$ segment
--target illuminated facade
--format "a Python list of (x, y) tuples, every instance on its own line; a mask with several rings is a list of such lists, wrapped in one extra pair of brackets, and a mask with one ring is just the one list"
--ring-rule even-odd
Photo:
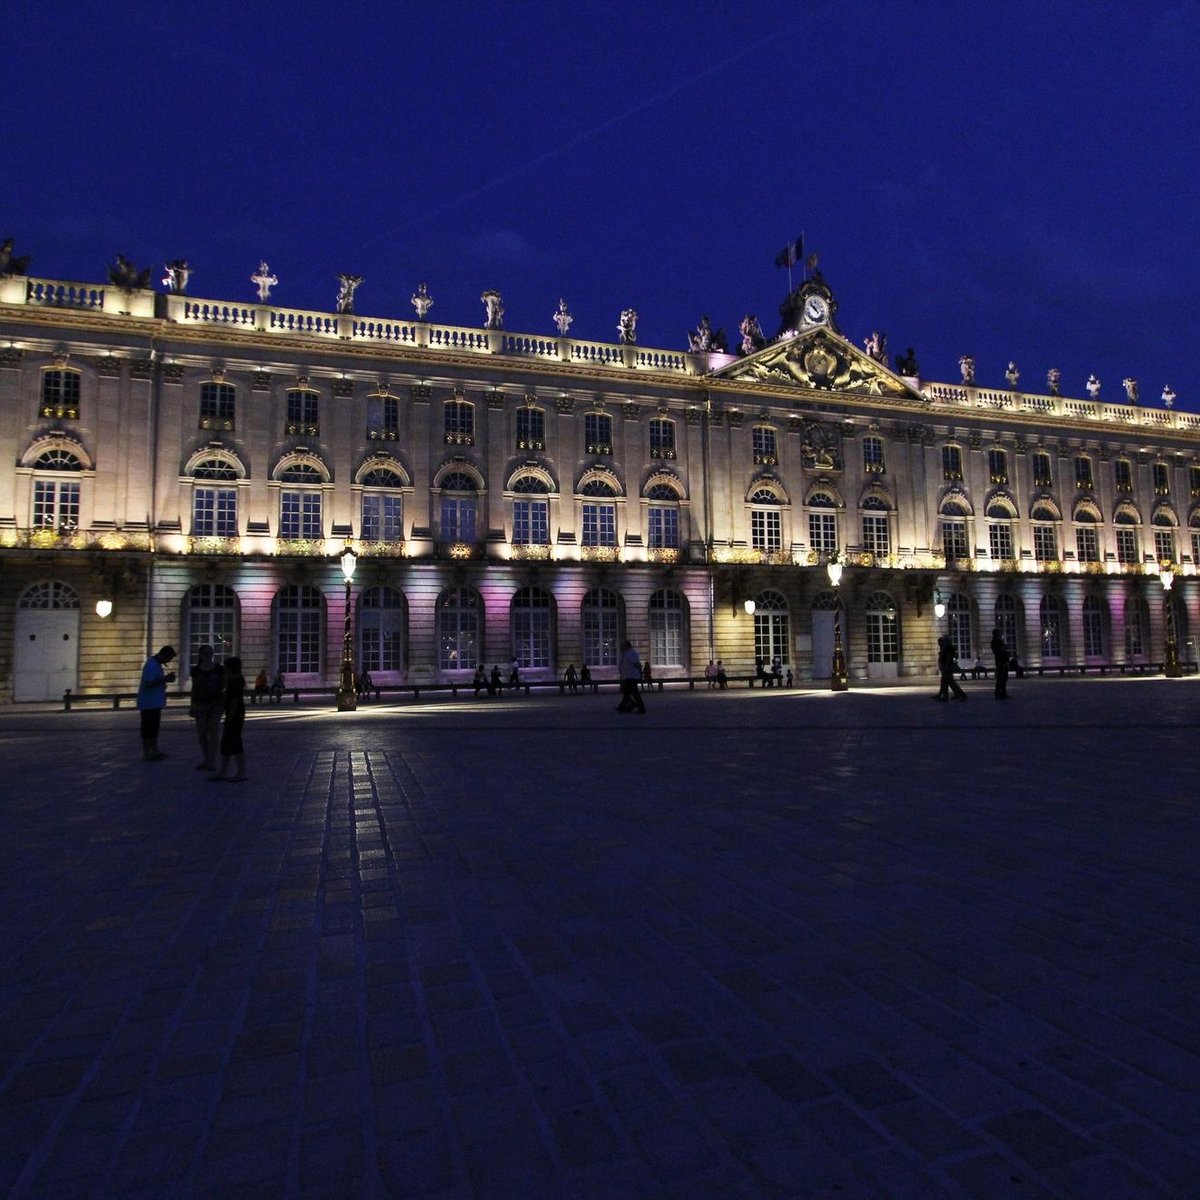
[[(291, 309), (17, 276), (0, 277), (0, 684), (8, 699), (54, 699), (65, 690), (128, 690), (145, 650), (172, 641), (186, 663), (205, 640), (297, 685), (337, 685), (345, 610), (338, 556), (349, 542), (360, 555), (352, 591), (355, 655), (377, 684), (451, 681), (517, 658), (527, 679), (556, 678), (571, 663), (612, 678), (621, 641), (629, 636), (663, 677), (700, 674), (711, 657), (746, 675), (758, 657), (781, 660), (802, 681), (828, 678), (837, 615), (851, 680), (931, 674), (937, 634), (949, 631), (963, 661), (985, 658), (994, 623), (1029, 667), (1162, 662), (1169, 632), (1186, 660), (1200, 615), (1200, 416), (1172, 410), (921, 380), (896, 373), (838, 332), (834, 298), (818, 274), (787, 298), (782, 335), (743, 354), (673, 350)], [(834, 558), (846, 568), (835, 589), (825, 567)]]

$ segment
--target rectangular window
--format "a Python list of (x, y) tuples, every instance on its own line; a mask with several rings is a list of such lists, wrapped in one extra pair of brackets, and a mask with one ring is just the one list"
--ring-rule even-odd
[(1118, 563), (1125, 565), (1137, 564), (1140, 560), (1137, 543), (1137, 530), (1129, 527), (1117, 527), (1116, 532), (1116, 549)]
[(810, 549), (820, 554), (832, 555), (838, 552), (837, 522), (835, 513), (814, 512), (809, 514), (809, 537)]
[(1051, 460), (1050, 455), (1044, 452), (1036, 452), (1033, 456), (1033, 476), (1035, 486), (1047, 488), (1052, 487)]
[(306, 390), (292, 390), (287, 393), (287, 417), (286, 432), (290, 435), (319, 436), (319, 416), (318, 393)]
[(38, 481), (34, 482), (33, 503), (33, 528), (52, 529), (62, 532), (71, 532), (78, 528), (80, 504), (80, 484), (75, 482)]
[(453, 400), (446, 402), (444, 409), (444, 443), (454, 445), (474, 445), (474, 406), (466, 401)]
[(539, 408), (523, 407), (516, 410), (516, 427), (517, 449), (528, 451), (545, 451), (545, 442), (544, 413)]
[(360, 536), (366, 541), (398, 541), (403, 539), (402, 510), (402, 496), (380, 493), (364, 493), (362, 497)]
[(603, 503), (588, 502), (583, 504), (582, 509), (583, 526), (582, 535), (582, 546), (616, 546), (615, 505)]
[(994, 485), (1004, 485), (1009, 482), (1007, 462), (1008, 458), (1006, 452), (1001, 449), (991, 449), (988, 453), (990, 483)]
[(884, 452), (884, 447), (882, 438), (875, 436), (866, 436), (862, 442), (863, 470), (868, 474), (881, 474), (885, 473)]
[(1167, 495), (1169, 492), (1169, 470), (1166, 464), (1156, 462), (1153, 466), (1153, 477), (1155, 493), (1158, 495)]
[(1092, 461), (1088, 456), (1077, 456), (1075, 460), (1075, 476), (1077, 489), (1086, 490), (1091, 490), (1093, 486)]
[(235, 388), (231, 385), (213, 381), (200, 384), (200, 420), (199, 425), (200, 429), (230, 431), (234, 430), (235, 402)]
[(781, 513), (776, 509), (756, 509), (751, 512), (752, 547), (756, 549), (768, 551), (780, 550), (782, 544), (781, 527)]
[(1191, 535), (1192, 553), (1193, 563), (1200, 563), (1200, 532), (1193, 532)]
[(1132, 480), (1132, 467), (1130, 461), (1123, 459), (1119, 459), (1114, 462), (1114, 482), (1115, 490), (1120, 493), (1131, 493), (1133, 489)]
[(943, 518), (941, 522), (942, 541), (944, 555), (947, 561), (969, 558), (965, 520)]
[(551, 626), (551, 615), (548, 608), (513, 607), (512, 614), (513, 655), (522, 668), (546, 668), (550, 666)]
[(942, 448), (943, 466), (943, 478), (947, 481), (961, 481), (963, 477), (961, 449), (957, 446), (947, 445)]
[(549, 543), (548, 520), (548, 502), (544, 500), (515, 500), (513, 511), (513, 535), (512, 540), (514, 544), (532, 544), (543, 545)]
[(675, 423), (670, 419), (656, 418), (649, 421), (650, 453), (652, 459), (676, 459), (675, 432)]
[(1168, 529), (1154, 529), (1155, 556), (1158, 562), (1175, 562), (1175, 548), (1173, 531)]
[(650, 549), (674, 549), (679, 547), (679, 513), (677, 508), (672, 506), (651, 505), (648, 510), (648, 544)]
[(1190, 494), (1192, 498), (1200, 497), (1200, 467), (1194, 466), (1189, 467), (1189, 476)]
[(237, 514), (237, 489), (201, 487), (193, 489), (193, 510), (192, 535), (196, 537), (209, 537), (232, 538), (238, 535)]
[(755, 426), (752, 432), (753, 459), (756, 464), (771, 466), (777, 465), (778, 461), (776, 434), (774, 429), (764, 426)]
[(79, 371), (67, 370), (47, 370), (42, 374), (42, 394), (40, 412), (41, 418), (52, 418), (62, 420), (77, 420), (79, 416), (81, 385), (81, 377)]
[(870, 514), (862, 516), (862, 541), (863, 549), (878, 556), (887, 556), (890, 552), (890, 538), (888, 518), (881, 514)]
[(1076, 528), (1076, 543), (1077, 557), (1080, 562), (1100, 562), (1097, 532), (1093, 526), (1081, 526)]
[(898, 663), (898, 620), (884, 612), (870, 611), (867, 614), (867, 659), (869, 663)]
[(1103, 639), (1103, 623), (1102, 610), (1098, 604), (1090, 604), (1085, 601), (1082, 612), (1082, 624), (1084, 655), (1088, 658), (1104, 658)]
[(278, 613), (278, 631), (277, 654), (279, 670), (286, 675), (315, 675), (321, 673), (321, 611), (282, 608)]
[(281, 510), (280, 537), (287, 539), (320, 539), (323, 535), (322, 512), (322, 493), (313, 491), (286, 491), (281, 494)]
[(441, 539), (446, 542), (474, 542), (476, 537), (475, 503), (472, 498), (443, 496), (441, 503)]
[(1012, 526), (1006, 523), (989, 523), (989, 551), (991, 559), (1002, 561), (1011, 560), (1015, 557), (1013, 547)]
[(1041, 562), (1055, 561), (1058, 557), (1055, 526), (1048, 524), (1034, 524), (1032, 528), (1034, 555), (1035, 560)]
[(368, 398), (367, 430), (366, 435), (369, 440), (384, 441), (398, 441), (399, 429), (399, 403), (396, 397), (376, 395)]
[(585, 431), (586, 453), (593, 455), (609, 456), (613, 454), (612, 418), (606, 414), (593, 412), (585, 414)]

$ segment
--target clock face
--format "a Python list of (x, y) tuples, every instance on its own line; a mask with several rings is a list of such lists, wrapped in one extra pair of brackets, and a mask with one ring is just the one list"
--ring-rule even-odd
[(817, 295), (810, 295), (805, 301), (803, 313), (806, 321), (813, 324), (822, 324), (827, 321), (829, 313), (828, 304), (823, 298)]

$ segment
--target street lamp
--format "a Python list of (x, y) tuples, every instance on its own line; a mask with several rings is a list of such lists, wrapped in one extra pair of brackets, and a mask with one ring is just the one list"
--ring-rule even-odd
[(1181, 678), (1181, 671), (1179, 661), (1174, 616), (1174, 609), (1170, 594), (1174, 579), (1174, 570), (1167, 565), (1159, 568), (1159, 576), (1163, 589), (1164, 598), (1165, 642), (1164, 676), (1168, 678)]
[(936, 619), (940, 620), (945, 616), (946, 608), (941, 596), (940, 589), (934, 588), (934, 614)]
[(827, 570), (830, 581), (835, 590), (834, 631), (834, 643), (832, 657), (830, 691), (848, 691), (848, 676), (841, 637), (840, 616), (840, 594), (838, 590), (844, 569), (842, 564), (835, 560), (828, 563)]
[(345, 609), (343, 650), (337, 701), (338, 711), (355, 711), (357, 706), (357, 691), (355, 683), (353, 644), (351, 585), (357, 562), (357, 554), (348, 544), (340, 558), (340, 564), (345, 582)]

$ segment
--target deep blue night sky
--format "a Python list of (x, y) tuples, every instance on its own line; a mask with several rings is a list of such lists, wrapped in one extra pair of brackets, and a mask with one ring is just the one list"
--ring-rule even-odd
[(892, 353), (914, 345), (925, 378), (957, 380), (959, 355), (975, 354), (981, 384), (1001, 386), (1007, 359), (1016, 358), (1025, 389), (1041, 392), (1049, 365), (1062, 368), (1064, 393), (1082, 396), (1089, 371), (1102, 378), (1104, 399), (1122, 399), (1121, 376), (1138, 376), (1146, 404), (1171, 383), (1183, 408), (1200, 409), (1197, 206), (1200, 4), (631, 4), (597, 4), (9, 5), (0, 92), (5, 140), (0, 236), (14, 236), (34, 276), (99, 281), (118, 251), (143, 266), (182, 256), (192, 262), (192, 296), (251, 301), (250, 275), (263, 257), (281, 280), (271, 299), (284, 306), (332, 310), (338, 271), (364, 275), (356, 312), (408, 318), (416, 284), (428, 281), (434, 322), (481, 326), (483, 288), (504, 293), (506, 329), (547, 333), (560, 294), (575, 313), (574, 336), (611, 342), (621, 308), (638, 309), (640, 344), (682, 348), (702, 312), (731, 334), (751, 310), (773, 334), (787, 280), (773, 258), (802, 229), (840, 303), (840, 326), (859, 345), (873, 327), (887, 332)]

